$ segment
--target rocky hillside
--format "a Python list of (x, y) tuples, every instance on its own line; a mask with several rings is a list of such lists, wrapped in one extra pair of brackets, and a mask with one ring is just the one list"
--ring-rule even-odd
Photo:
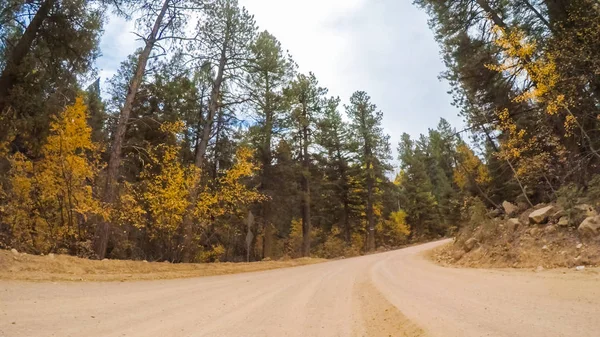
[(558, 204), (540, 204), (528, 209), (505, 201), (502, 205), (503, 209), (490, 212), (466, 225), (457, 234), (454, 243), (441, 249), (435, 254), (435, 258), (441, 263), (471, 267), (490, 267), (543, 268), (566, 267), (582, 270), (587, 266), (600, 266), (600, 217), (594, 206), (582, 203), (574, 203), (565, 207)]

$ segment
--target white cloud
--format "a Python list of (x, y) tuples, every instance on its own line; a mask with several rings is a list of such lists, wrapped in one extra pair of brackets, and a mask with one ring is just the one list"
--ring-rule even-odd
[(427, 24), (427, 15), (407, 1), (389, 0), (307, 0), (303, 1), (279, 0), (240, 0), (255, 16), (258, 25), (274, 34), (290, 52), (303, 72), (313, 71), (322, 85), (328, 87), (331, 95), (339, 95), (345, 102), (355, 90), (364, 90), (371, 96), (373, 101), (384, 112), (384, 126), (391, 139), (394, 150), (402, 133), (406, 132), (415, 137), (431, 128), (435, 128), (441, 116), (460, 129), (463, 123), (457, 116), (458, 111), (451, 104), (447, 83), (440, 82), (437, 77), (444, 68), (439, 55), (439, 49)]

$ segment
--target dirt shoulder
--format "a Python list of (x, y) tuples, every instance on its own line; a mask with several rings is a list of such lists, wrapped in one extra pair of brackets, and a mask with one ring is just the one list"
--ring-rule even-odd
[(0, 280), (45, 281), (113, 281), (150, 280), (184, 278), (242, 273), (314, 264), (327, 261), (323, 259), (304, 258), (284, 261), (269, 261), (244, 263), (173, 264), (165, 262), (151, 262), (116, 260), (105, 260), (101, 261), (84, 259), (65, 255), (59, 255), (37, 256), (0, 250)]
[(467, 249), (460, 239), (426, 253), (427, 257), (436, 263), (447, 266), (466, 268), (512, 268), (539, 269), (565, 269), (590, 270), (597, 269), (600, 264), (600, 244), (587, 240), (580, 240), (573, 232), (544, 233), (536, 235), (529, 234), (534, 232), (526, 228), (513, 233), (501, 233), (484, 241), (478, 241), (472, 249)]

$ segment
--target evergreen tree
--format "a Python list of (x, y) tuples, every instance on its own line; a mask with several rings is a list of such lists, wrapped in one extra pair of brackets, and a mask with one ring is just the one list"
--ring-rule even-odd
[(350, 184), (350, 175), (357, 173), (353, 171), (351, 165), (352, 143), (350, 139), (349, 125), (343, 119), (339, 111), (340, 99), (335, 97), (331, 97), (326, 102), (322, 118), (319, 122), (319, 127), (317, 141), (322, 148), (323, 168), (325, 176), (326, 190), (329, 191), (327, 200), (331, 205), (333, 212), (329, 209), (329, 214), (333, 217), (333, 221), (339, 220), (346, 242), (350, 243), (352, 231), (351, 224), (351, 217), (353, 216)]
[(248, 72), (246, 85), (256, 124), (252, 129), (252, 137), (255, 144), (260, 161), (262, 165), (260, 175), (260, 191), (272, 198), (262, 203), (261, 210), (263, 233), (263, 258), (273, 257), (274, 234), (283, 229), (274, 222), (272, 218), (275, 190), (273, 183), (275, 179), (273, 168), (273, 154), (274, 140), (282, 136), (285, 113), (289, 103), (284, 99), (283, 92), (284, 88), (291, 79), (294, 68), (294, 64), (290, 57), (284, 53), (278, 40), (266, 31), (262, 31), (251, 47), (252, 56), (247, 65)]
[(356, 145), (355, 152), (356, 160), (360, 163), (362, 170), (366, 193), (366, 210), (367, 250), (371, 251), (375, 249), (375, 230), (376, 222), (374, 210), (374, 205), (376, 201), (375, 189), (378, 188), (378, 178), (385, 178), (385, 172), (389, 169), (387, 161), (390, 156), (390, 150), (389, 137), (383, 133), (382, 124), (383, 115), (372, 102), (366, 92), (358, 91), (351, 96), (349, 105), (346, 105), (346, 112), (350, 120), (350, 129)]
[(422, 144), (417, 144), (412, 140), (408, 134), (404, 133), (398, 146), (399, 158), (401, 162), (401, 169), (399, 181), (401, 200), (401, 207), (407, 214), (407, 221), (411, 228), (411, 234), (414, 240), (418, 240), (433, 235), (443, 235), (443, 229), (439, 225), (439, 213), (437, 208), (438, 204), (433, 191), (433, 186), (427, 173), (426, 160), (427, 155), (424, 151)]
[(302, 170), (301, 176), (302, 204), (301, 210), (302, 216), (302, 231), (303, 235), (302, 256), (309, 256), (310, 252), (311, 212), (311, 193), (310, 186), (311, 182), (310, 169), (313, 154), (309, 150), (314, 142), (314, 132), (323, 107), (323, 96), (327, 93), (327, 89), (318, 86), (318, 82), (314, 74), (310, 73), (307, 75), (299, 74), (294, 81), (292, 81), (286, 93), (291, 105), (291, 109), (289, 118), (292, 136), (298, 155), (298, 159), (301, 164)]

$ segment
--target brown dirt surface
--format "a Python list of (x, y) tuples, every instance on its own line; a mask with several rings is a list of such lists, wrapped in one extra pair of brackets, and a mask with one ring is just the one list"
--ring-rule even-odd
[(21, 337), (41, 336), (132, 337), (158, 337), (167, 336), (190, 337), (263, 337), (267, 336), (310, 337), (370, 336), (441, 337), (537, 337), (558, 336), (597, 337), (600, 330), (600, 276), (587, 268), (584, 272), (547, 270), (537, 273), (525, 270), (499, 270), (447, 268), (431, 262), (423, 254), (450, 241), (446, 240), (383, 253), (291, 268), (208, 277), (168, 280), (119, 282), (29, 282), (0, 280), (0, 336)]
[(356, 288), (354, 292), (358, 306), (361, 308), (360, 313), (361, 319), (354, 330), (353, 337), (386, 337), (390, 336), (399, 337), (426, 337), (425, 333), (419, 326), (412, 322), (385, 298), (372, 283), (365, 282), (355, 284)]
[(223, 263), (173, 264), (166, 262), (150, 262), (119, 260), (90, 260), (66, 255), (40, 256), (20, 253), (15, 254), (10, 251), (0, 250), (0, 280), (51, 281), (113, 281), (150, 280), (184, 278), (220, 275), (251, 272), (312, 264), (327, 261), (323, 259), (305, 258), (281, 261), (266, 261), (246, 263)]
[[(591, 238), (581, 237), (575, 227), (562, 227), (554, 224), (536, 225), (531, 225), (525, 222), (526, 216), (521, 216), (521, 225), (513, 232), (507, 224), (507, 221), (499, 220), (491, 220), (484, 225), (469, 229), (464, 229), (456, 238), (454, 242), (433, 252), (431, 256), (436, 262), (449, 266), (476, 268), (537, 268), (541, 266), (546, 269), (555, 268), (573, 268), (577, 266), (595, 267), (600, 266), (600, 238)], [(473, 237), (478, 241), (471, 251), (465, 250), (465, 241)]]

